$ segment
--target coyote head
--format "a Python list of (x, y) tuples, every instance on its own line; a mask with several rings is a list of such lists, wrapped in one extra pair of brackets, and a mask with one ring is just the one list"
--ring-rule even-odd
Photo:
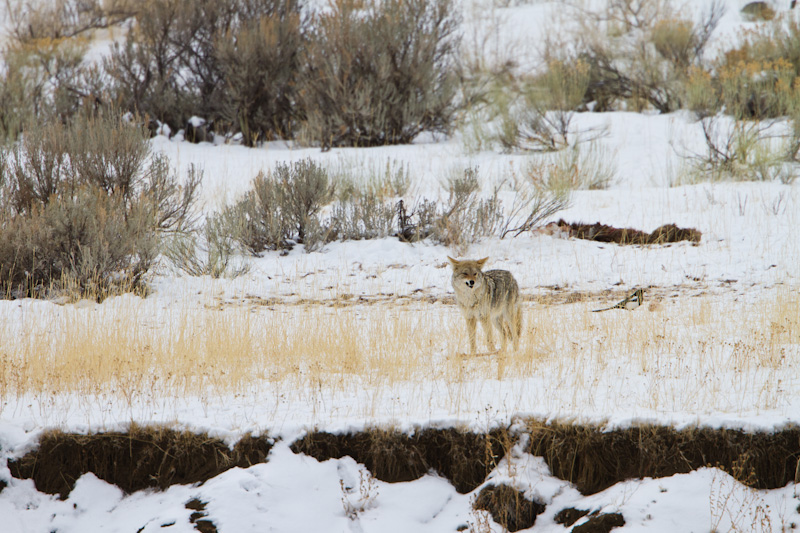
[(460, 261), (447, 256), (453, 268), (452, 282), (455, 289), (473, 289), (482, 285), (483, 279), (483, 274), (481, 270), (489, 258), (488, 257), (477, 260), (462, 260)]

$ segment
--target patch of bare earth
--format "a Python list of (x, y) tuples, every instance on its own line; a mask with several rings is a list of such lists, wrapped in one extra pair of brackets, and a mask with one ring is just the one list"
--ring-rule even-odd
[[(626, 479), (666, 477), (712, 465), (730, 473), (742, 483), (757, 489), (776, 489), (797, 480), (800, 457), (800, 428), (790, 427), (780, 431), (754, 433), (729, 429), (694, 428), (678, 430), (665, 426), (645, 425), (609, 431), (600, 426), (551, 423), (529, 418), (522, 429), (498, 428), (485, 434), (454, 428), (420, 428), (412, 433), (377, 427), (354, 433), (337, 434), (313, 431), (291, 444), (291, 449), (321, 461), (348, 456), (365, 465), (376, 478), (386, 482), (411, 481), (431, 472), (448, 479), (461, 494), (481, 488), (474, 505), (489, 512), (495, 521), (512, 531), (529, 528), (546, 505), (529, 499), (512, 487), (486, 483), (487, 476), (524, 433), (527, 452), (544, 459), (553, 475), (572, 483), (583, 495), (594, 494)], [(206, 435), (155, 427), (134, 426), (129, 431), (85, 435), (53, 431), (44, 433), (36, 449), (7, 464), (14, 478), (33, 479), (38, 490), (66, 498), (81, 475), (90, 472), (130, 493), (145, 488), (164, 489), (173, 484), (201, 483), (233, 467), (268, 461), (272, 444), (268, 437), (244, 437), (232, 448)], [(586, 517), (573, 531), (606, 532), (625, 523), (624, 516), (564, 508), (557, 513), (557, 521), (568, 527)], [(186, 505), (196, 530), (217, 531), (205, 512), (206, 501), (190, 500)]]

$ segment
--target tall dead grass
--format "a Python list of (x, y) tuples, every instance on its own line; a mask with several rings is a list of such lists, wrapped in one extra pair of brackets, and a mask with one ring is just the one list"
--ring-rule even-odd
[(312, 305), (156, 310), (145, 300), (127, 297), (129, 305), (54, 306), (38, 302), (22, 311), (20, 307), (0, 309), (0, 401), (54, 397), (59, 395), (104, 396), (126, 405), (199, 399), (204, 405), (254, 392), (304, 412), (366, 416), (407, 416), (427, 412), (474, 413), (489, 405), (505, 412), (524, 411), (569, 413), (636, 412), (704, 413), (709, 412), (749, 413), (782, 408), (800, 386), (791, 376), (800, 361), (800, 297), (781, 288), (768, 290), (756, 301), (735, 301), (729, 296), (666, 299), (632, 312), (589, 313), (596, 301), (551, 306), (526, 304), (522, 347), (519, 352), (475, 357), (459, 356), (467, 344), (464, 323), (453, 307), (425, 303), (340, 306)]

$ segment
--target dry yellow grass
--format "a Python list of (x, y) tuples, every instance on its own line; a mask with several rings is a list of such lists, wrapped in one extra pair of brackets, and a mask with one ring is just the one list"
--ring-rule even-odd
[(107, 396), (126, 403), (196, 397), (207, 403), (255, 390), (268, 391), (271, 397), (312, 405), (314, 410), (329, 410), (344, 402), (350, 413), (372, 416), (390, 402), (399, 417), (427, 402), (455, 412), (472, 408), (499, 390), (505, 395), (497, 409), (588, 410), (619, 407), (678, 412), (713, 410), (736, 412), (781, 408), (788, 394), (796, 394), (800, 386), (792, 376), (800, 361), (800, 297), (783, 289), (771, 289), (753, 302), (733, 300), (730, 296), (706, 296), (665, 301), (630, 312), (591, 313), (592, 304), (526, 305), (522, 347), (519, 352), (475, 357), (459, 356), (467, 344), (463, 323), (453, 306), (421, 303), (399, 306), (388, 304), (339, 308), (315, 305), (161, 311), (142, 299), (137, 305), (52, 306), (14, 318), (0, 316), (0, 400), (45, 397), (66, 394)]

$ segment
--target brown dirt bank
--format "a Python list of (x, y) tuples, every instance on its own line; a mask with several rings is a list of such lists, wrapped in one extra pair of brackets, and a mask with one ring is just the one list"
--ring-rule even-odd
[[(524, 432), (527, 436), (527, 452), (545, 459), (553, 475), (573, 483), (584, 494), (593, 494), (626, 479), (669, 476), (707, 466), (718, 466), (754, 488), (769, 489), (800, 481), (800, 427), (791, 427), (770, 433), (751, 433), (739, 430), (700, 428), (677, 430), (668, 427), (648, 425), (610, 431), (597, 426), (584, 426), (528, 420)], [(79, 477), (88, 471), (130, 493), (145, 488), (165, 488), (171, 485), (202, 482), (236, 466), (244, 467), (268, 460), (272, 440), (267, 437), (244, 437), (232, 448), (207, 435), (154, 427), (133, 426), (129, 431), (86, 435), (52, 431), (43, 435), (36, 449), (8, 464), (13, 477), (34, 480), (37, 490), (66, 497)], [(355, 433), (338, 435), (325, 432), (310, 432), (290, 446), (295, 453), (304, 453), (319, 460), (349, 456), (364, 464), (376, 478), (388, 482), (409, 481), (433, 471), (450, 480), (461, 494), (476, 489), (520, 435), (501, 428), (485, 434), (458, 429), (421, 429), (409, 435), (395, 430), (374, 428)]]
[(12, 476), (21, 479), (33, 479), (38, 490), (50, 494), (58, 494), (63, 500), (68, 496), (78, 478), (89, 472), (129, 493), (148, 488), (165, 489), (171, 485), (203, 482), (235, 466), (245, 467), (265, 461), (272, 445), (269, 438), (247, 436), (241, 439), (232, 450), (222, 441), (204, 434), (197, 434), (187, 431), (177, 431), (157, 426), (134, 426), (126, 432), (110, 432), (85, 435), (64, 432), (57, 430), (46, 432), (39, 441), (39, 447), (19, 459), (7, 462)]

